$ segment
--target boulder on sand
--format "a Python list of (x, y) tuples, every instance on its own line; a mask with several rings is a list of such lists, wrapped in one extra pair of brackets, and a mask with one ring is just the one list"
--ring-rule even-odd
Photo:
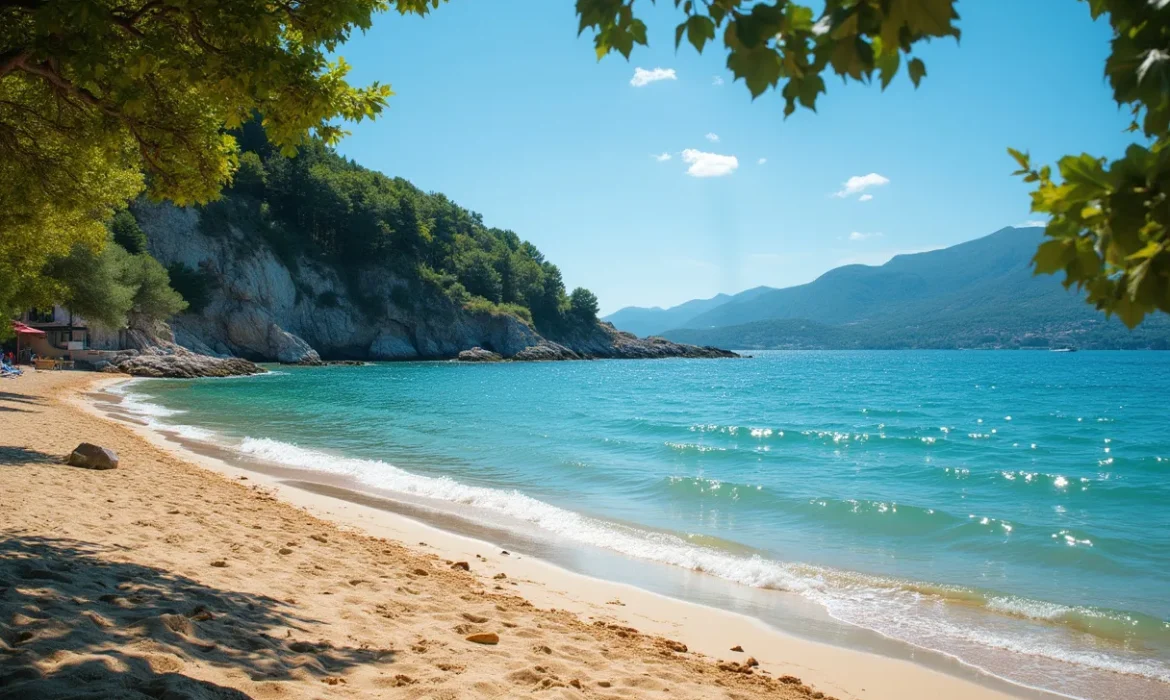
[(120, 461), (117, 455), (113, 450), (89, 443), (82, 443), (67, 457), (67, 464), (77, 467), (98, 470), (116, 469)]

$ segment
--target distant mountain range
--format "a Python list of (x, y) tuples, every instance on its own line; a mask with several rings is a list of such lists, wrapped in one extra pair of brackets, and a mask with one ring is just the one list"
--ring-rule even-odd
[(783, 348), (834, 349), (857, 348), (1012, 348), (1016, 347), (1141, 348), (1170, 349), (1170, 318), (1153, 315), (1132, 332), (1115, 318), (1109, 319), (1083, 301), (1083, 293), (1063, 289), (1059, 276), (1034, 276), (1030, 260), (1043, 236), (1043, 228), (1006, 228), (982, 238), (936, 251), (896, 256), (882, 266), (849, 265), (831, 270), (809, 284), (780, 289), (759, 287), (736, 294), (691, 301), (668, 309), (627, 307), (605, 318), (618, 328), (642, 335), (661, 335), (675, 341), (742, 349)]

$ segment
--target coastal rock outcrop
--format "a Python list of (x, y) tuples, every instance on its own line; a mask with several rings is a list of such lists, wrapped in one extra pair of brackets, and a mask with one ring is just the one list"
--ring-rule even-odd
[(181, 378), (222, 377), (251, 375), (265, 373), (266, 370), (249, 361), (238, 358), (221, 358), (193, 353), (164, 355), (140, 354), (126, 357), (110, 363), (120, 372), (138, 377), (163, 378)]
[(242, 229), (249, 224), (206, 215), (197, 209), (140, 201), (134, 205), (134, 214), (148, 237), (150, 253), (166, 266), (183, 265), (209, 281), (206, 303), (172, 320), (175, 342), (203, 355), (297, 364), (318, 364), (323, 358), (365, 360), (452, 359), (476, 346), (505, 359), (541, 361), (595, 358), (715, 357), (734, 356), (724, 351), (675, 343), (659, 338), (639, 339), (603, 323), (568, 337), (544, 337), (526, 322), (510, 314), (471, 311), (448, 299), (444, 294), (383, 269), (340, 276), (334, 268), (307, 257), (274, 250), (262, 232)]
[(639, 338), (630, 333), (618, 330), (608, 322), (600, 322), (587, 334), (580, 334), (566, 340), (566, 344), (583, 356), (598, 358), (629, 359), (655, 359), (676, 357), (689, 358), (731, 358), (740, 357), (737, 353), (719, 348), (678, 343), (656, 336), (645, 338)]
[(227, 377), (259, 374), (267, 371), (248, 360), (229, 356), (223, 357), (195, 352), (174, 342), (173, 336), (165, 325), (148, 329), (133, 328), (127, 332), (127, 344), (131, 349), (116, 352), (95, 369), (105, 372), (118, 372), (139, 377), (172, 378)]
[(463, 362), (498, 362), (503, 361), (503, 357), (497, 353), (489, 351), (477, 346), (467, 350), (462, 351), (456, 356), (456, 361)]
[(546, 342), (527, 347), (514, 355), (512, 359), (519, 361), (557, 361), (583, 359), (580, 355), (560, 344), (549, 342)]

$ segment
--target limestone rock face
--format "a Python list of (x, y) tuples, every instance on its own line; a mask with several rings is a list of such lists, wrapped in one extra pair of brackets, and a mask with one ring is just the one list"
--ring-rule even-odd
[[(292, 260), (277, 254), (259, 231), (247, 231), (221, 221), (202, 220), (199, 210), (142, 202), (134, 204), (135, 215), (148, 238), (150, 253), (166, 266), (179, 263), (201, 271), (212, 281), (208, 303), (196, 312), (182, 314), (171, 321), (174, 342), (202, 355), (316, 365), (322, 358), (364, 360), (449, 359), (475, 347), (509, 360), (558, 360), (592, 358), (691, 357), (729, 357), (724, 351), (677, 344), (658, 338), (640, 339), (603, 324), (568, 337), (545, 338), (523, 321), (511, 315), (469, 312), (438, 291), (402, 278), (385, 269), (346, 274), (344, 281), (334, 268), (302, 256)], [(360, 290), (364, 304), (349, 294), (352, 289)], [(137, 371), (155, 371), (144, 366)]]
[(67, 464), (77, 467), (96, 470), (106, 470), (118, 468), (119, 460), (117, 454), (113, 450), (92, 444), (83, 442), (67, 457)]
[(284, 330), (275, 323), (270, 323), (268, 327), (268, 347), (275, 360), (280, 363), (291, 364), (317, 365), (321, 364), (321, 359), (317, 352), (302, 339)]

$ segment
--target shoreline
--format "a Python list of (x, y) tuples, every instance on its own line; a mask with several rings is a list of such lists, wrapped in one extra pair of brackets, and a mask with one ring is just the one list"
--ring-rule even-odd
[[(500, 548), (487, 539), (501, 534), (489, 526), (476, 533), (467, 519), (378, 495), (368, 495), (343, 486), (306, 480), (294, 470), (242, 463), (192, 443), (171, 431), (152, 428), (130, 415), (114, 416), (94, 404), (95, 387), (105, 388), (130, 379), (115, 377), (93, 383), (84, 396), (73, 397), (74, 406), (128, 427), (141, 438), (179, 458), (228, 477), (250, 479), (272, 495), (338, 525), (403, 542), (426, 541), (426, 550), (447, 559), (472, 559), (489, 574), (504, 573), (500, 565), (506, 563), (513, 590), (540, 607), (549, 606), (589, 619), (599, 618), (675, 639), (713, 660), (733, 661), (746, 655), (728, 650), (739, 644), (758, 660), (761, 668), (778, 676), (799, 676), (820, 690), (843, 698), (933, 698), (945, 695), (953, 698), (1064, 697), (1058, 694), (1006, 681), (944, 654), (898, 642), (857, 628), (880, 639), (885, 654), (808, 639), (779, 630), (747, 614), (696, 603), (624, 583), (595, 577), (539, 558), (515, 552), (505, 559), (497, 555)], [(912, 660), (895, 657), (888, 652), (897, 647)], [(851, 669), (846, 675), (834, 669)]]

